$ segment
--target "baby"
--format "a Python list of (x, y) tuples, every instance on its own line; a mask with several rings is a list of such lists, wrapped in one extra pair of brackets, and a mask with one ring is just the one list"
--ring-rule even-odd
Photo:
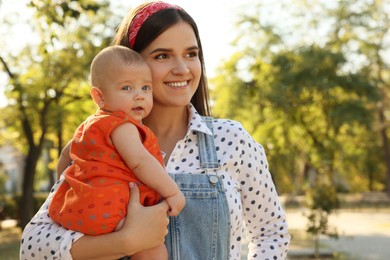
[[(77, 129), (72, 140), (64, 149), (60, 157), (58, 168), (61, 172), (72, 160), (74, 162), (64, 172), (65, 179), (54, 196), (49, 208), (49, 214), (52, 219), (66, 228), (84, 233), (88, 235), (97, 235), (114, 231), (121, 228), (129, 200), (129, 181), (139, 184), (141, 203), (146, 206), (156, 204), (162, 199), (166, 200), (170, 208), (168, 215), (177, 216), (185, 205), (185, 198), (174, 181), (169, 176), (164, 168), (163, 160), (157, 139), (150, 129), (142, 124), (142, 119), (148, 115), (153, 105), (151, 70), (140, 54), (122, 46), (112, 46), (102, 50), (93, 60), (91, 66), (91, 94), (92, 98), (99, 108), (96, 113), (88, 117)], [(143, 251), (134, 255), (131, 259), (167, 259), (167, 249), (163, 246)]]

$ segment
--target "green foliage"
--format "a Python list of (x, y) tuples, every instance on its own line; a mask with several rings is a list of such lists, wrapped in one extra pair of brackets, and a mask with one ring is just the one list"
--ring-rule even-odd
[(306, 194), (306, 205), (309, 210), (309, 212), (307, 216), (308, 220), (308, 225), (306, 231), (314, 236), (314, 250), (317, 257), (319, 256), (319, 239), (320, 235), (325, 235), (334, 238), (339, 237), (336, 229), (329, 226), (329, 216), (333, 213), (335, 209), (339, 208), (340, 203), (335, 189), (332, 185), (326, 184), (319, 182), (307, 189)]
[[(387, 147), (384, 143), (387, 139), (388, 98), (390, 82), (389, 63), (384, 59), (382, 54), (389, 50), (383, 39), (388, 35), (390, 21), (383, 6), (389, 7), (390, 2), (386, 1), (371, 3), (363, 1), (358, 4), (353, 1), (343, 1), (335, 5), (328, 5), (323, 2), (313, 5), (305, 1), (300, 10), (274, 4), (271, 8), (260, 4), (243, 14), (238, 22), (239, 36), (233, 44), (237, 46), (237, 52), (219, 68), (218, 75), (212, 82), (214, 86), (212, 96), (215, 101), (214, 111), (216, 116), (233, 118), (240, 121), (266, 149), (270, 165), (270, 169), (280, 192), (303, 193), (302, 187), (312, 177), (326, 176), (338, 191), (346, 192), (352, 191), (383, 190), (386, 186), (386, 165), (386, 161), (382, 155)], [(286, 22), (277, 19), (277, 13), (282, 9), (294, 18)], [(293, 27), (288, 22), (298, 25)]]
[(77, 1), (31, 1), (30, 6), (35, 12), (35, 18), (29, 22), (40, 40), (37, 44), (26, 45), (17, 56), (12, 56), (10, 52), (0, 53), (0, 60), (9, 79), (5, 93), (9, 102), (9, 106), (3, 110), (2, 118), (6, 123), (2, 131), (9, 133), (18, 133), (18, 136), (4, 135), (12, 138), (5, 141), (15, 146), (26, 155), (24, 177), (23, 191), (22, 226), (31, 218), (33, 213), (31, 200), (34, 189), (34, 181), (37, 165), (46, 143), (50, 142), (57, 151), (57, 157), (61, 149), (70, 138), (77, 124), (95, 109), (90, 100), (88, 78), (90, 63), (98, 51), (109, 44), (115, 31), (116, 22), (108, 8), (108, 1), (104, 0), (100, 1), (81, 0)]
[(67, 21), (70, 19), (79, 19), (83, 12), (90, 12), (95, 15), (102, 7), (108, 7), (108, 3), (105, 1), (78, 0), (57, 1), (46, 0), (39, 1), (30, 1), (29, 6), (36, 9), (36, 13), (37, 17), (45, 17), (46, 23), (49, 24), (57, 24), (65, 27)]
[(4, 167), (3, 163), (0, 162), (0, 195), (4, 194), (5, 192), (5, 184), (8, 178), (8, 175), (7, 177), (6, 171)]
[(333, 210), (339, 208), (339, 202), (337, 193), (333, 186), (328, 184), (318, 183), (307, 189), (306, 193), (306, 197), (307, 207), (314, 210), (321, 210), (329, 214), (333, 212)]
[[(212, 96), (215, 100), (214, 114), (223, 117), (231, 117), (240, 121), (266, 149), (271, 171), (279, 192), (291, 192), (297, 194), (305, 194), (308, 220), (307, 232), (314, 236), (314, 247), (317, 257), (319, 253), (319, 236), (324, 235), (337, 238), (337, 231), (329, 223), (329, 218), (339, 206), (338, 192), (356, 192), (382, 190), (390, 186), (390, 161), (388, 148), (389, 88), (390, 84), (389, 61), (384, 59), (383, 53), (388, 52), (390, 46), (383, 40), (389, 36), (390, 21), (388, 13), (384, 12), (390, 5), (390, 1), (357, 1), (341, 1), (335, 6), (328, 6), (323, 2), (313, 5), (305, 1), (300, 10), (293, 14), (295, 21), (304, 16), (305, 22), (296, 22), (300, 25), (293, 28), (277, 18), (274, 24), (263, 17), (274, 11), (260, 4), (250, 15), (243, 15), (238, 26), (241, 33), (234, 44), (240, 47), (235, 55), (219, 68), (219, 75), (212, 81), (215, 86)], [(290, 9), (286, 5), (282, 11)], [(322, 34), (313, 36), (320, 30)]]
[[(21, 197), (21, 194), (9, 195), (2, 194), (4, 195), (0, 195), (0, 222), (1, 220), (10, 219), (14, 219), (18, 220), (19, 219), (19, 215), (20, 207), (23, 205)], [(38, 211), (45, 201), (48, 195), (47, 193), (35, 193), (33, 196), (33, 211), (36, 212)]]
[(19, 208), (17, 203), (14, 197), (7, 195), (3, 194), (1, 195), (0, 196), (0, 222), (1, 220), (10, 219), (18, 219), (18, 210)]
[[(28, 45), (15, 57), (2, 52), (2, 59), (8, 70), (3, 66), (9, 77), (9, 83), (6, 87), (6, 92), (10, 105), (6, 108), (2, 117), (6, 122), (5, 126), (9, 131), (23, 133), (27, 124), (34, 134), (29, 141), (26, 134), (11, 139), (21, 150), (27, 153), (28, 143), (38, 144), (43, 135), (53, 138), (54, 143), (58, 143), (57, 130), (60, 128), (64, 130), (62, 134), (69, 139), (75, 127), (87, 113), (91, 113), (94, 109), (89, 96), (89, 86), (88, 82), (89, 64), (96, 53), (110, 43), (116, 22), (109, 18), (111, 14), (108, 8), (108, 1), (31, 1), (29, 6), (35, 10), (36, 18), (29, 22), (37, 29), (34, 33), (40, 37), (41, 41), (36, 45)], [(69, 124), (69, 128), (62, 127)]]
[[(7, 177), (6, 172), (2, 163), (0, 161), (0, 222), (3, 218), (4, 220), (5, 213), (8, 209), (7, 210), (8, 205), (5, 189), (5, 183), (7, 179), (8, 175)], [(0, 228), (1, 230), (1, 226)]]

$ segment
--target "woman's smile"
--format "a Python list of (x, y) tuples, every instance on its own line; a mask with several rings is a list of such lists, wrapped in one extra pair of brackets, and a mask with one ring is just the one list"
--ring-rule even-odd
[(189, 81), (182, 81), (180, 82), (166, 82), (165, 84), (169, 86), (170, 87), (177, 88), (175, 89), (180, 89), (185, 87), (188, 86)]

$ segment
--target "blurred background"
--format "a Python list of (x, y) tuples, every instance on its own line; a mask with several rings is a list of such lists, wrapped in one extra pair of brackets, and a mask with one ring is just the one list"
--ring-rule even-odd
[[(390, 0), (364, 0), (352, 1), (324, 0), (279, 0), (208, 1), (166, 0), (185, 8), (198, 24), (205, 54), (206, 67), (210, 85), (214, 116), (239, 120), (265, 149), (273, 178), (285, 207), (293, 240), (289, 254), (289, 259), (390, 259), (390, 129)], [(98, 51), (109, 45), (121, 19), (133, 8), (144, 1), (72, 0), (0, 0), (0, 259), (18, 259), (19, 242), (21, 231), (42, 204), (55, 180), (57, 160), (61, 150), (71, 138), (75, 129), (85, 117), (97, 109), (89, 97), (88, 73), (91, 60)]]

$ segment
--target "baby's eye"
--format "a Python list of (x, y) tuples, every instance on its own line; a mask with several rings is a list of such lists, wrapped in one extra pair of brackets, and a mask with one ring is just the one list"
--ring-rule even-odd
[(146, 85), (142, 87), (142, 90), (145, 91), (151, 90), (151, 86), (147, 85)]
[(124, 87), (123, 85), (122, 90), (129, 91), (127, 90), (132, 90), (132, 87), (127, 85), (125, 86)]

